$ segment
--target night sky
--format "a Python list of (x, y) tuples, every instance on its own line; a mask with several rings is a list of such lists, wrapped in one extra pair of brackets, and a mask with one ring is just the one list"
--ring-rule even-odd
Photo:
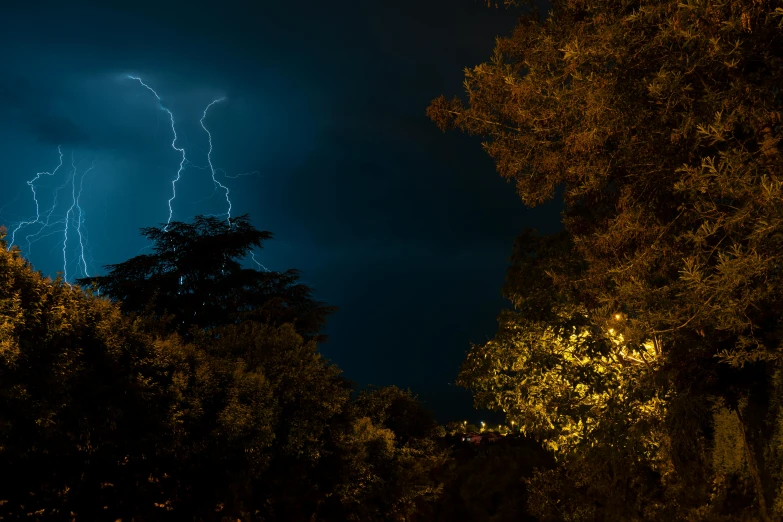
[[(35, 185), (43, 220), (60, 186), (49, 227), (34, 238), (40, 224), (19, 229), (15, 239), (38, 270), (53, 276), (63, 269), (64, 222), (70, 218), (65, 254), (68, 279), (102, 273), (102, 265), (121, 262), (143, 251), (146, 244), (137, 229), (167, 222), (172, 186), (181, 157), (170, 145), (173, 137), (168, 116), (152, 94), (127, 75), (136, 75), (156, 91), (177, 121), (178, 144), (189, 158), (177, 187), (172, 218), (187, 221), (195, 215), (226, 212), (224, 193), (213, 184), (207, 162), (208, 138), (198, 122), (210, 101), (226, 98), (210, 108), (205, 124), (213, 136), (212, 160), (218, 181), (229, 188), (233, 215), (249, 213), (255, 227), (275, 233), (256, 258), (272, 271), (298, 267), (318, 298), (341, 309), (331, 319), (323, 352), (356, 383), (410, 387), (443, 421), (466, 418), (477, 422), (482, 414), (472, 412), (470, 394), (452, 384), (471, 342), (483, 342), (494, 335), (498, 311), (507, 304), (499, 295), (514, 237), (528, 226), (549, 234), (560, 226), (557, 207), (526, 210), (512, 188), (499, 177), (479, 141), (454, 132), (443, 135), (424, 115), (429, 101), (439, 95), (462, 94), (463, 69), (489, 59), (496, 36), (509, 34), (515, 23), (515, 12), (489, 8), (479, 0), (383, 0), (339, 3), (307, 1), (292, 2), (68, 3), (26, 2), (0, 8), (0, 43), (3, 59), (0, 74), (0, 220), (10, 231), (35, 217), (35, 204), (27, 181), (58, 166), (58, 145), (63, 153), (63, 166), (51, 176), (41, 175)], [(79, 209), (71, 206), (80, 186), (81, 233), (86, 255), (82, 263), (78, 229)]]

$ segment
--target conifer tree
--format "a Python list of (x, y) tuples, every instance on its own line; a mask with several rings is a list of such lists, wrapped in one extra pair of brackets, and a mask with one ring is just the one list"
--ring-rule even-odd
[(141, 229), (142, 233), (152, 244), (153, 253), (136, 256), (124, 262), (106, 266), (107, 275), (81, 279), (79, 283), (86, 286), (95, 285), (101, 293), (119, 302), (125, 313), (150, 314), (169, 321), (171, 328), (187, 337), (192, 326), (202, 330), (252, 319), (279, 325), (286, 323), (294, 323), (300, 333), (309, 337), (318, 336), (325, 325), (326, 318), (335, 309), (313, 299), (311, 288), (299, 282), (299, 272), (292, 269), (282, 273), (242, 267), (241, 261), (273, 236), (270, 232), (260, 231), (252, 226), (246, 214), (227, 221), (210, 216), (198, 216), (190, 223), (174, 221), (165, 225)]

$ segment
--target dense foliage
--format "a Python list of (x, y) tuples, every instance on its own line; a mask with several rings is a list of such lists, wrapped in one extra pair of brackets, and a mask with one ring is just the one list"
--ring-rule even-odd
[[(257, 282), (282, 281), (276, 274), (253, 275), (237, 267), (244, 248), (227, 249), (220, 263), (188, 258), (194, 256), (217, 257), (205, 245), (243, 244), (216, 220), (196, 219), (197, 234), (182, 241), (190, 247), (177, 249), (176, 264), (157, 258), (132, 259), (99, 282), (109, 295), (124, 291), (131, 299), (124, 315), (119, 304), (58, 280), (45, 279), (24, 260), (16, 247), (8, 251), (0, 228), (0, 516), (4, 519), (147, 520), (204, 520), (327, 521), (403, 520), (421, 506), (431, 504), (441, 490), (432, 473), (448, 456), (437, 440), (443, 435), (431, 416), (410, 393), (394, 388), (367, 389), (352, 400), (352, 387), (319, 352), (316, 340), (318, 318), (329, 309), (310, 299), (309, 287), (282, 285), (283, 292), (251, 295), (251, 289), (269, 289)], [(180, 276), (185, 282), (182, 292), (201, 297), (215, 316), (189, 318), (179, 306), (187, 297), (177, 297)], [(246, 238), (259, 237), (246, 221), (236, 220)], [(174, 238), (189, 227), (172, 222)], [(124, 271), (146, 261), (149, 271)], [(164, 241), (168, 236), (147, 229), (146, 234)], [(234, 286), (227, 272), (246, 282)], [(156, 292), (151, 278), (169, 292)], [(190, 267), (176, 272), (172, 283), (171, 267)], [(182, 337), (182, 322), (190, 326)]]
[[(140, 513), (152, 509), (162, 492), (158, 484), (147, 480), (165, 471), (174, 446), (170, 433), (176, 402), (162, 385), (184, 360), (178, 346), (168, 340), (148, 336), (135, 324), (125, 320), (113, 304), (85, 294), (59, 280), (49, 281), (34, 272), (15, 249), (8, 252), (0, 229), (0, 434), (0, 513), (7, 519), (21, 518), (29, 513), (60, 518), (74, 511), (88, 520), (114, 515), (122, 508), (134, 510), (136, 498), (149, 498), (149, 503), (137, 505)], [(149, 458), (159, 452), (160, 459)]]
[(499, 332), (493, 341), (474, 347), (461, 372), (461, 382), (475, 391), (477, 405), (504, 410), (530, 433), (556, 451), (560, 466), (533, 479), (530, 505), (542, 519), (564, 520), (766, 520), (783, 516), (783, 411), (781, 407), (781, 340), (783, 336), (783, 174), (779, 144), (783, 130), (783, 8), (769, 0), (555, 0), (546, 20), (533, 13), (522, 17), (511, 37), (499, 39), (491, 61), (466, 71), (467, 104), (442, 97), (434, 101), (427, 112), (442, 128), (455, 127), (481, 136), (501, 175), (514, 182), (522, 201), (533, 207), (552, 198), (557, 186), (564, 190), (563, 234), (543, 239), (527, 233), (517, 243), (504, 291), (515, 307), (501, 315)]

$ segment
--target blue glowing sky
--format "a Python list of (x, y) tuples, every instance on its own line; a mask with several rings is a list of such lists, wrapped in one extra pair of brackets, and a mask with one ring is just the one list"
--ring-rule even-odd
[[(444, 420), (469, 415), (470, 394), (451, 385), (471, 342), (482, 342), (493, 335), (499, 310), (505, 305), (499, 294), (513, 238), (527, 226), (552, 232), (559, 222), (555, 208), (525, 210), (510, 185), (503, 183), (477, 141), (454, 133), (443, 135), (423, 114), (431, 98), (461, 93), (462, 69), (489, 58), (496, 34), (509, 34), (516, 16), (474, 0), (307, 2), (180, 2), (28, 3), (2, 8), (0, 39), (4, 57), (0, 85), (0, 223), (12, 229), (36, 215), (29, 182), (40, 172), (53, 172), (63, 152), (63, 166), (51, 176), (42, 175), (35, 184), (41, 210), (52, 207), (55, 189), (62, 187), (50, 223), (62, 222), (36, 237), (29, 250), (25, 237), (38, 231), (37, 226), (21, 227), (16, 238), (35, 267), (49, 276), (63, 270), (63, 219), (71, 218), (65, 258), (69, 277), (100, 274), (102, 265), (124, 261), (146, 247), (137, 229), (166, 222), (181, 155), (173, 148), (168, 109), (177, 122), (178, 144), (188, 154), (172, 205), (174, 220), (227, 211), (224, 191), (215, 189), (208, 163), (209, 140), (199, 121), (210, 101), (224, 99), (210, 108), (205, 123), (213, 138), (212, 160), (218, 181), (230, 190), (233, 215), (249, 213), (255, 226), (275, 234), (257, 258), (272, 271), (298, 267), (319, 298), (341, 309), (332, 317), (323, 351), (355, 382), (410, 387)], [(150, 91), (128, 75), (139, 76), (160, 95), (165, 111)], [(76, 228), (82, 215), (83, 262)], [(81, 187), (78, 214), (71, 195)]]

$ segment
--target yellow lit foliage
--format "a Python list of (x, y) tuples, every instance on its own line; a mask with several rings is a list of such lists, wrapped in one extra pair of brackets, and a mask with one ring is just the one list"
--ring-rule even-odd
[(544, 324), (527, 322), (517, 315), (509, 312), (504, 314), (501, 329), (495, 339), (479, 346), (474, 346), (462, 368), (459, 381), (473, 390), (477, 406), (500, 409), (526, 433), (540, 440), (557, 453), (570, 453), (583, 444), (621, 443), (607, 440), (601, 432), (618, 421), (631, 432), (648, 433), (641, 438), (653, 453), (661, 444), (649, 428), (662, 420), (666, 398), (649, 387), (649, 380), (661, 363), (652, 342), (635, 345), (625, 342), (622, 334), (612, 329), (604, 331), (573, 327), (569, 334), (558, 333)]

